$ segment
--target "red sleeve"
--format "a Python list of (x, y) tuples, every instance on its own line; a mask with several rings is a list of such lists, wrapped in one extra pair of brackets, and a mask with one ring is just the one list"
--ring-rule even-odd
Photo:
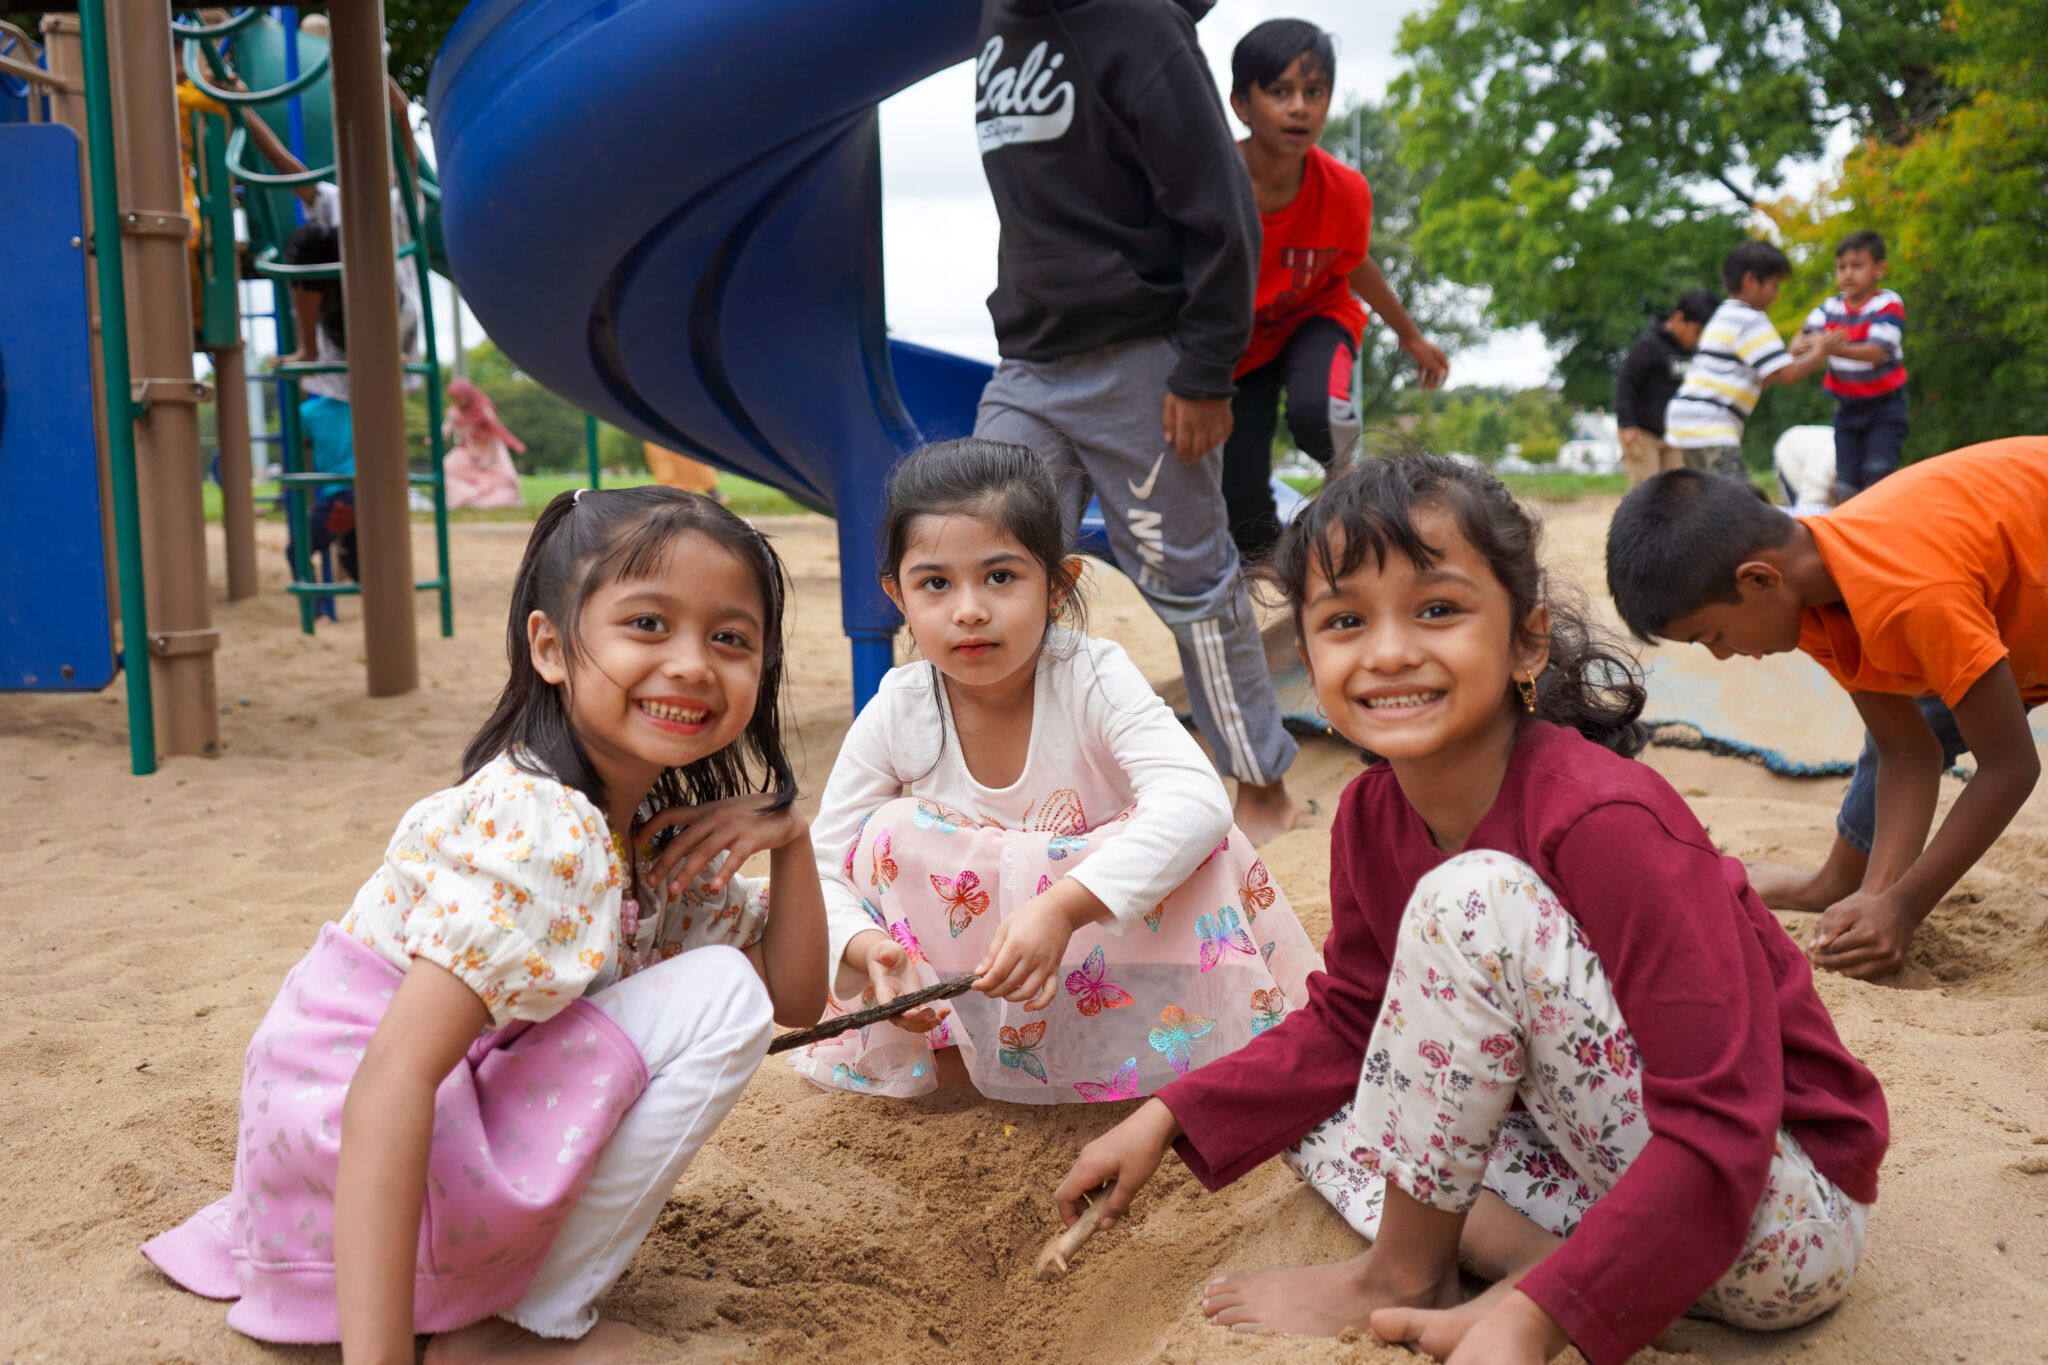
[(1328, 970), (1309, 974), (1308, 1003), (1234, 1053), (1218, 1059), (1155, 1092), (1184, 1128), (1175, 1150), (1207, 1189), (1220, 1189), (1301, 1138), (1355, 1095), (1366, 1048), (1383, 999), (1390, 955), (1374, 933), (1356, 888), (1351, 865), (1358, 834), (1358, 802), (1348, 792), (1332, 825), (1332, 930), (1323, 950)]
[(1517, 1286), (1549, 1313), (1593, 1365), (1619, 1365), (1678, 1317), (1733, 1264), (1745, 1243), (1771, 1164), (1785, 1100), (1775, 994), (1766, 956), (1702, 831), (1677, 833), (1647, 806), (1616, 804), (1598, 807), (1566, 828), (1550, 861), (1561, 899), (1579, 921), (1603, 964), (1641, 1061), (1641, 1097), (1652, 1137), (1609, 1194), (1594, 1205), (1568, 1240)]

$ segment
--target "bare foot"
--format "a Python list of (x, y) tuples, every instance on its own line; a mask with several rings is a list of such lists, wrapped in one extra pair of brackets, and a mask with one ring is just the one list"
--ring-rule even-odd
[(1375, 1311), (1397, 1306), (1445, 1308), (1459, 1303), (1459, 1282), (1455, 1267), (1439, 1277), (1404, 1280), (1398, 1272), (1383, 1272), (1375, 1268), (1371, 1250), (1344, 1262), (1314, 1266), (1269, 1268), (1216, 1279), (1204, 1287), (1202, 1310), (1216, 1324), (1240, 1332), (1272, 1331), (1280, 1333), (1334, 1337), (1348, 1328), (1368, 1329)]
[(1837, 834), (1823, 865), (1813, 872), (1771, 863), (1745, 863), (1745, 869), (1752, 886), (1769, 909), (1820, 913), (1859, 889), (1868, 866), (1868, 856)]
[(1496, 1283), (1471, 1300), (1442, 1308), (1424, 1308), (1400, 1306), (1382, 1308), (1370, 1314), (1369, 1323), (1372, 1334), (1381, 1341), (1391, 1344), (1409, 1344), (1437, 1360), (1447, 1360), (1471, 1329), (1505, 1299), (1520, 1276), (1516, 1275)]
[(618, 1365), (647, 1356), (635, 1348), (652, 1344), (649, 1338), (625, 1324), (601, 1320), (581, 1339), (557, 1339), (541, 1337), (502, 1318), (494, 1317), (457, 1330), (435, 1336), (427, 1345), (424, 1365), (492, 1365), (496, 1362), (519, 1362), (523, 1365)]
[(1263, 787), (1243, 782), (1239, 782), (1233, 813), (1234, 822), (1256, 848), (1261, 847), (1293, 829), (1299, 816), (1298, 807), (1285, 786), (1283, 779)]

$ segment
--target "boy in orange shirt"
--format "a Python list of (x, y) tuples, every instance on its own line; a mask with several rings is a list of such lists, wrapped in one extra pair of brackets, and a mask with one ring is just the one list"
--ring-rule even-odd
[[(2003, 831), (2035, 786), (2041, 765), (2025, 713), (2048, 699), (2048, 437), (2017, 437), (1968, 447), (1907, 467), (1822, 517), (1790, 518), (1735, 480), (1678, 469), (1649, 479), (1625, 498), (1610, 528), (1607, 547), (1609, 588), (1625, 623), (1640, 637), (1704, 644), (1717, 658), (1805, 650), (1850, 692), (1869, 734), (1838, 823), (1838, 840), (1822, 870), (1809, 876), (1759, 868), (1751, 875), (1771, 905), (1825, 910), (1809, 942), (1818, 965), (1868, 980), (1898, 969), (1917, 925)], [(1929, 843), (1940, 772), (1963, 749), (1975, 755), (1978, 769)], [(1953, 716), (1953, 732), (1944, 739), (1936, 698)]]

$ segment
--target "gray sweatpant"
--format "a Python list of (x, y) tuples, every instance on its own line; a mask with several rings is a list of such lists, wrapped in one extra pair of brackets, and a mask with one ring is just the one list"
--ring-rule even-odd
[(1260, 786), (1279, 779), (1299, 748), (1284, 728), (1232, 538), (1220, 484), (1221, 446), (1192, 466), (1178, 461), (1162, 440), (1162, 409), (1177, 355), (1169, 341), (1159, 338), (1118, 344), (1048, 362), (1003, 359), (982, 394), (974, 434), (1033, 447), (1045, 457), (1064, 486), (1069, 529), (1077, 527), (1091, 491), (1100, 503), (1116, 563), (1136, 584), (1177, 640), (1195, 720), (1224, 774)]

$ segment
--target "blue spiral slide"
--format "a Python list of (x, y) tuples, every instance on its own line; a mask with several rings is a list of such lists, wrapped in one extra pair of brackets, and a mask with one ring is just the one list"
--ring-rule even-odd
[(856, 706), (868, 698), (889, 666), (895, 614), (873, 578), (881, 489), (892, 462), (923, 441), (968, 434), (988, 365), (888, 339), (884, 320), (878, 102), (973, 53), (978, 0), (479, 0), (463, 14), (437, 61), (429, 94), (449, 255), (462, 292), (493, 339), (522, 370), (584, 409), (636, 435), (778, 487), (838, 519), (845, 632), (852, 639)]

